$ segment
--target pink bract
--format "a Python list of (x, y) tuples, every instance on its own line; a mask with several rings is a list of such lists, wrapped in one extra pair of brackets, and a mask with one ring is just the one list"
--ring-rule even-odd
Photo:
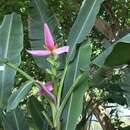
[(65, 46), (58, 48), (57, 47), (54, 41), (50, 30), (46, 22), (44, 25), (44, 38), (45, 48), (48, 50), (27, 50), (27, 52), (35, 56), (44, 56), (45, 57), (51, 54), (54, 54), (59, 55), (65, 53), (69, 51), (69, 46)]

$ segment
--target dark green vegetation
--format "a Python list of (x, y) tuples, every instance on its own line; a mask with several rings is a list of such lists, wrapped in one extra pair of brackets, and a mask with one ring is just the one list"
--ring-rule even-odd
[[(36, 48), (35, 43), (39, 43), (39, 48), (42, 47), (41, 43), (43, 42), (41, 28), (43, 22), (47, 21), (56, 37), (57, 44), (68, 44), (73, 48), (70, 53), (69, 59), (67, 56), (67, 61), (70, 63), (66, 74), (67, 75), (64, 82), (63, 98), (69, 90), (70, 86), (72, 86), (81, 71), (87, 70), (89, 74), (89, 78), (85, 82), (89, 82), (87, 94), (83, 101), (83, 96), (86, 90), (84, 88), (76, 88), (72, 94), (68, 105), (65, 110), (61, 119), (63, 124), (67, 125), (62, 129), (68, 130), (76, 128), (78, 130), (82, 130), (86, 129), (89, 130), (88, 126), (91, 124), (91, 116), (94, 114), (102, 127), (103, 130), (113, 130), (120, 129), (126, 130), (130, 127), (122, 128), (122, 122), (119, 118), (117, 110), (113, 107), (108, 117), (105, 112), (103, 114), (104, 118), (101, 119), (102, 109), (98, 109), (100, 105), (104, 109), (109, 106), (109, 103), (116, 103), (123, 106), (130, 106), (130, 70), (129, 66), (130, 62), (130, 0), (105, 0), (102, 4), (102, 0), (96, 3), (95, 9), (90, 16), (87, 15), (90, 13), (87, 5), (89, 2), (89, 8), (93, 7), (94, 0), (85, 3), (84, 8), (80, 8), (82, 4), (82, 0), (42, 0), (44, 1), (37, 0), (39, 5), (38, 6), (42, 12), (43, 19), (40, 19), (40, 15), (37, 12), (37, 8), (32, 8), (35, 4), (34, 0), (30, 1), (24, 0), (2, 0), (0, 2), (0, 21), (2, 22), (4, 15), (14, 12), (20, 14), (22, 18), (24, 37), (24, 45), (21, 54), (21, 62), (19, 67), (34, 78), (41, 80), (45, 79), (46, 80), (50, 78), (46, 73), (43, 67), (48, 66), (43, 59), (37, 58), (33, 58), (32, 56), (28, 55), (25, 49)], [(39, 130), (49, 130), (51, 129), (45, 120), (45, 116), (44, 111), (48, 113), (51, 118), (50, 108), (46, 99), (42, 98), (39, 102), (35, 93), (35, 89), (30, 92), (26, 98), (24, 98), (24, 94), (26, 95), (30, 90), (30, 85), (27, 87), (25, 86), (32, 83), (30, 82), (23, 83), (27, 80), (17, 72), (14, 87), (10, 82), (11, 88), (7, 83), (8, 90), (22, 87), (25, 88), (24, 93), (19, 90), (10, 97), (7, 110), (13, 109), (20, 103), (18, 108), (22, 108), (22, 111), (16, 108), (13, 112), (6, 112), (5, 108), (8, 98), (4, 98), (3, 92), (9, 96), (7, 91), (3, 89), (0, 92), (2, 96), (0, 104), (4, 111), (1, 109), (1, 120), (4, 130), (23, 130), (28, 130), (27, 123), (30, 129)], [(63, 69), (65, 59), (63, 55), (61, 64), (59, 71)], [(19, 125), (25, 118), (27, 119), (28, 123), (24, 122), (23, 126)], [(14, 125), (10, 126), (11, 117), (15, 117), (13, 119)], [(36, 35), (33, 34), (35, 30), (33, 23), (37, 26)], [(77, 124), (77, 119), (81, 113), (82, 115), (80, 120)], [(41, 24), (35, 24), (33, 20), (37, 21)], [(81, 35), (79, 35), (80, 28), (83, 28), (81, 32)], [(21, 92), (20, 99), (18, 95), (19, 91)], [(66, 115), (69, 106), (68, 118)], [(77, 18), (79, 10), (81, 15)], [(6, 101), (2, 103), (2, 98)], [(82, 96), (78, 97), (79, 92)], [(21, 116), (21, 122), (18, 121)], [(21, 114), (23, 110), (25, 114)], [(84, 22), (86, 26), (83, 26)], [(66, 123), (66, 117), (68, 122)], [(3, 114), (6, 113), (6, 116)]]

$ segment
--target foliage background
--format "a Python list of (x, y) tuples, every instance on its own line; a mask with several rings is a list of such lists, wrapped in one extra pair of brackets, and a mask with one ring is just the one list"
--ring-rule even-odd
[[(110, 43), (113, 38), (117, 38), (124, 35), (125, 34), (130, 31), (130, 1), (128, 0), (106, 0), (103, 4), (99, 13), (98, 16), (95, 26), (92, 31), (89, 37), (93, 43), (93, 54), (92, 59), (94, 58), (102, 52), (109, 44), (107, 45), (103, 42), (107, 40)], [(57, 39), (62, 37), (65, 43), (67, 42), (67, 38), (71, 27), (76, 17), (80, 7), (82, 0), (48, 0), (49, 5), (50, 9), (54, 12), (57, 18), (60, 23), (60, 27), (58, 27), (55, 29), (61, 33), (57, 37)], [(0, 3), (0, 21), (2, 21), (4, 15), (9, 13), (16, 12), (22, 15), (22, 19), (24, 27), (24, 48), (29, 48), (30, 48), (30, 43), (29, 43), (27, 27), (28, 27), (27, 23), (28, 11), (30, 7), (30, 1), (28, 0), (6, 0), (8, 1), (1, 0)], [(23, 48), (22, 57), (22, 61), (20, 67), (22, 69), (31, 75), (36, 78), (42, 79), (44, 76), (44, 72), (40, 70), (38, 66), (34, 64), (33, 58), (26, 53), (24, 49)], [(121, 71), (118, 73), (114, 73), (115, 70), (107, 70), (104, 75), (108, 78), (108, 82), (113, 83), (117, 82), (119, 83), (121, 79), (122, 81), (123, 80)], [(109, 94), (110, 95), (105, 96), (104, 101), (116, 102), (119, 104), (123, 105), (127, 104), (125, 99), (119, 97), (122, 97), (121, 93), (117, 96), (120, 98), (116, 101), (117, 97), (113, 97), (113, 92), (114, 94), (116, 90), (111, 90)], [(17, 74), (16, 83), (15, 83), (17, 88), (21, 83), (25, 81), (25, 80), (21, 75)], [(95, 69), (96, 68), (92, 66), (92, 70), (91, 70), (94, 74)], [(105, 23), (105, 29), (102, 28)], [(94, 96), (98, 96), (96, 94), (94, 92)], [(109, 92), (109, 90), (106, 91)]]

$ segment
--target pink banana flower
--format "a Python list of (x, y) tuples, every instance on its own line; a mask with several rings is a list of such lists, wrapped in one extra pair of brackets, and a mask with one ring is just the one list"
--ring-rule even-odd
[(69, 51), (69, 46), (65, 46), (61, 47), (58, 48), (54, 41), (50, 30), (47, 24), (45, 22), (44, 27), (44, 39), (45, 45), (43, 46), (47, 49), (45, 50), (27, 50), (27, 52), (35, 56), (47, 56), (51, 54), (54, 54), (59, 55)]
[(38, 95), (40, 96), (44, 96), (46, 94), (55, 102), (56, 102), (56, 98), (53, 94), (52, 92), (53, 90), (53, 85), (51, 81), (49, 81), (44, 84), (43, 85), (40, 81), (36, 81), (37, 84), (40, 85), (40, 89)]

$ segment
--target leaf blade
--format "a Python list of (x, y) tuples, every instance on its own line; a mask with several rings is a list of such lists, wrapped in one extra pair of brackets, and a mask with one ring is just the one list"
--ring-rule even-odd
[(38, 130), (47, 130), (48, 129), (48, 125), (42, 113), (43, 109), (44, 110), (42, 105), (41, 104), (36, 98), (32, 96), (32, 98), (31, 96), (27, 105), (32, 117), (32, 119), (34, 122)]
[(8, 101), (7, 110), (8, 111), (15, 109), (18, 105), (21, 100), (25, 98), (25, 97), (31, 89), (33, 84), (33, 81), (28, 81), (26, 82), (15, 92), (11, 95)]
[[(67, 115), (67, 118), (63, 120), (65, 121), (63, 122), (66, 122), (65, 129), (66, 130), (70, 129), (73, 130), (76, 128), (76, 124), (79, 116), (80, 115), (82, 110), (83, 96), (84, 95), (87, 88), (86, 86), (88, 81), (86, 80), (88, 79), (84, 79), (87, 81), (85, 81), (85, 86), (84, 84), (80, 86), (75, 90), (74, 91), (71, 95), (69, 103), (69, 109), (66, 107), (64, 111), (63, 116)], [(65, 80), (65, 85), (68, 86), (72, 84), (73, 84), (77, 77), (81, 72), (80, 72), (81, 70), (84, 71), (89, 68), (89, 64), (91, 63), (90, 61), (92, 49), (91, 47), (91, 43), (89, 42), (86, 44), (85, 45), (86, 41), (82, 46), (81, 45), (78, 51), (78, 55), (75, 60), (75, 61), (70, 64), (69, 66), (70, 72), (69, 69), (66, 76), (68, 77)], [(81, 105), (79, 106), (81, 107), (76, 107), (77, 104)], [(68, 81), (71, 77), (72, 80), (68, 82)], [(71, 76), (74, 75), (73, 77)], [(75, 103), (76, 100), (76, 105)], [(73, 74), (72, 72), (73, 70)], [(78, 69), (75, 69), (76, 68)]]
[[(129, 33), (117, 41), (104, 51), (92, 61), (95, 64), (99, 66), (115, 66), (123, 64), (128, 64), (130, 60), (129, 56), (130, 54), (130, 35)], [(124, 58), (121, 58), (122, 57)]]
[[(17, 66), (20, 64), (21, 60), (20, 53), (23, 47), (23, 28), (21, 18), (20, 16), (14, 13), (10, 14), (12, 15), (7, 15), (5, 16), (3, 21), (0, 27), (0, 58), (3, 59), (9, 59), (10, 61), (11, 62)], [(0, 71), (0, 106), (1, 108), (5, 108), (7, 104), (7, 101), (11, 93), (11, 89), (14, 83), (14, 79), (15, 77), (16, 71), (4, 64), (2, 64), (4, 70)]]
[(6, 115), (3, 121), (4, 129), (5, 130), (29, 130), (28, 127), (27, 122), (25, 118), (25, 116), (23, 112), (24, 111), (22, 111), (19, 109), (14, 109), (16, 110), (6, 113)]
[(82, 5), (80, 9), (80, 11), (75, 21), (69, 34), (68, 43), (68, 44), (70, 47), (70, 53), (68, 55), (68, 60), (71, 61), (74, 57), (75, 53), (76, 49), (75, 51), (76, 47), (75, 49), (76, 44), (80, 44), (86, 37), (90, 32), (95, 22), (96, 18), (96, 16), (100, 8), (100, 6), (103, 1), (104, 0), (84, 0), (82, 3)]

